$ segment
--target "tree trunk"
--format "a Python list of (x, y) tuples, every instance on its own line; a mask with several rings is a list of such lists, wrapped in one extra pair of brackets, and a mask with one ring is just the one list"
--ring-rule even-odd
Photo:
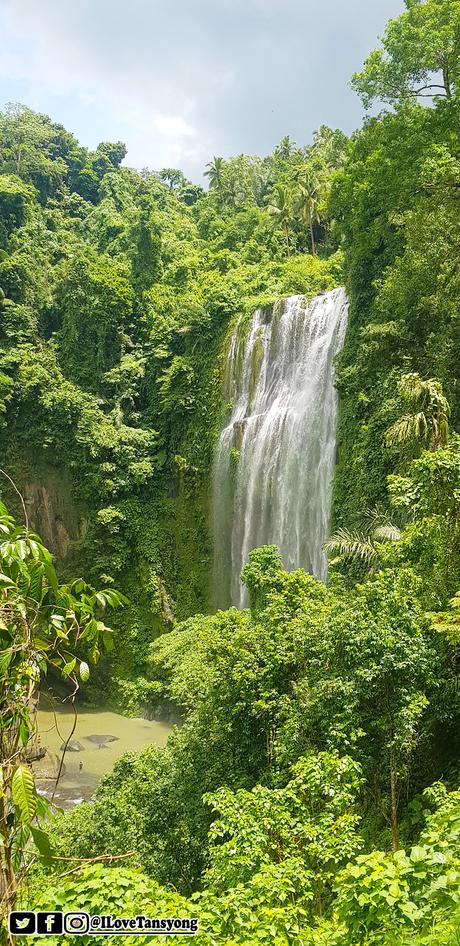
[[(9, 913), (15, 909), (17, 887), (14, 867), (12, 861), (10, 844), (11, 840), (7, 822), (7, 802), (4, 795), (0, 800), (0, 830), (2, 849), (0, 861), (0, 917), (4, 917), (6, 921)], [(6, 941), (9, 945), (15, 942), (8, 932)]]
[(391, 815), (390, 820), (391, 828), (392, 848), (394, 852), (399, 849), (397, 811), (398, 807), (397, 798), (397, 774), (396, 769), (394, 749), (390, 749), (390, 757), (389, 761), (390, 769), (390, 785)]
[(285, 239), (286, 243), (287, 255), (290, 256), (290, 247), (289, 236), (288, 227), (286, 223), (284, 226)]
[(315, 883), (315, 899), (316, 915), (321, 918), (323, 915), (323, 909), (322, 886), (323, 888), (322, 880), (318, 878)]
[(311, 219), (310, 222), (310, 229), (311, 247), (312, 255), (316, 256), (316, 245), (314, 235), (313, 224)]
[(450, 99), (452, 98), (452, 90), (451, 86), (450, 77), (449, 64), (446, 62), (444, 62), (442, 71), (443, 73), (443, 82), (447, 98)]
[[(34, 742), (30, 739), (26, 746), (21, 750), (19, 744), (19, 725), (17, 724), (9, 731), (3, 731), (3, 737), (0, 744), (0, 756), (2, 760), (3, 794), (0, 798), (0, 842), (1, 846), (0, 863), (0, 916), (7, 918), (8, 914), (15, 909), (17, 895), (19, 872), (15, 867), (12, 857), (11, 848), (14, 837), (15, 825), (11, 826), (9, 822), (9, 812), (12, 807), (11, 792), (12, 778), (15, 766), (20, 761), (27, 761), (27, 751), (30, 747), (34, 751)], [(39, 697), (38, 682), (31, 679), (28, 692), (25, 696), (24, 701), (28, 707), (31, 720), (35, 721)], [(15, 938), (7, 934), (6, 944), (14, 944)]]

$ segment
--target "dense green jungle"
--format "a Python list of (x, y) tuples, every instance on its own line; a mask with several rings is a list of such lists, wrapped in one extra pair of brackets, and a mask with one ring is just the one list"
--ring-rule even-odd
[[(214, 157), (205, 168), (206, 186), (193, 184), (176, 168), (132, 170), (122, 142), (102, 142), (92, 153), (52, 119), (16, 104), (0, 112), (0, 747), (0, 881), (4, 943), (39, 940), (9, 936), (5, 917), (10, 909), (82, 910), (92, 914), (197, 918), (199, 946), (459, 946), (460, 932), (460, 0), (405, 0), (405, 13), (389, 22), (381, 42), (351, 81), (366, 110), (362, 126), (352, 137), (322, 125), (304, 146), (284, 137), (269, 156)], [(339, 408), (327, 585), (301, 569), (287, 572), (276, 545), (252, 549), (242, 573), (249, 606), (213, 612), (212, 466), (217, 437), (230, 407), (221, 392), (236, 320), (247, 326), (255, 310), (297, 293), (307, 298), (345, 285), (350, 309), (345, 343), (336, 365)], [(39, 689), (76, 704), (176, 722), (166, 745), (121, 756), (91, 799), (64, 813), (36, 790), (32, 762)], [(40, 938), (52, 944), (119, 943), (119, 937), (68, 935)]]

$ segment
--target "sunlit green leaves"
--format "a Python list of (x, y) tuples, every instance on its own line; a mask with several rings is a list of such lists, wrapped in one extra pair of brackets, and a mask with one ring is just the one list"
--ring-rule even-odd
[(30, 824), (36, 812), (37, 805), (35, 784), (32, 774), (27, 766), (21, 765), (16, 768), (13, 774), (11, 785), (12, 798), (14, 803), (19, 811), (21, 820), (26, 824)]
[(460, 67), (458, 40), (460, 25), (460, 7), (456, 0), (406, 0), (407, 10), (398, 17), (388, 22), (383, 38), (383, 48), (373, 50), (367, 58), (363, 71), (353, 76), (353, 86), (360, 94), (367, 108), (376, 98), (393, 104), (409, 99), (415, 100), (419, 97), (434, 100), (442, 98), (449, 99), (459, 91)]
[(85, 682), (89, 679), (90, 673), (89, 667), (86, 661), (81, 661), (79, 666), (79, 670), (80, 678), (83, 682)]
[(381, 935), (409, 937), (425, 928), (428, 934), (435, 917), (451, 916), (460, 902), (460, 862), (458, 845), (460, 830), (459, 793), (443, 793), (438, 810), (428, 817), (426, 828), (422, 832), (419, 843), (406, 851), (402, 849), (391, 854), (377, 850), (360, 856), (346, 868), (337, 883), (338, 900), (337, 904), (338, 916), (345, 923), (348, 933), (345, 939), (345, 946), (351, 945), (361, 938), (369, 937), (369, 941), (378, 943)]
[(39, 853), (44, 859), (49, 860), (52, 852), (49, 834), (40, 828), (32, 826), (31, 829), (32, 838)]

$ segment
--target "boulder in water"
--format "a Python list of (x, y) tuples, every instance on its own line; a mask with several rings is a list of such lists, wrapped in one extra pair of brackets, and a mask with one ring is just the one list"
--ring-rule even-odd
[(35, 762), (43, 759), (46, 754), (46, 747), (35, 746), (35, 747), (26, 748), (24, 752), (24, 756), (25, 760), (29, 763)]
[(62, 778), (65, 774), (66, 768), (64, 763), (61, 767), (61, 758), (55, 753), (46, 748), (46, 752), (43, 758), (33, 763), (33, 771), (37, 781), (46, 780), (55, 780), (60, 772)]
[(60, 747), (60, 752), (65, 750), (69, 752), (80, 752), (85, 750), (81, 743), (77, 740), (71, 740), (67, 743), (63, 742)]
[(107, 746), (107, 744), (116, 741), (118, 741), (118, 737), (111, 735), (103, 735), (93, 734), (85, 737), (86, 739), (99, 746), (99, 748), (103, 748)]

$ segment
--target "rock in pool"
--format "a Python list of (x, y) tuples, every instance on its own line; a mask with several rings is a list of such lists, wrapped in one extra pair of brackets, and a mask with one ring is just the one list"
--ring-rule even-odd
[(37, 781), (46, 780), (53, 780), (57, 778), (59, 770), (62, 778), (65, 774), (66, 770), (65, 764), (61, 764), (61, 758), (55, 753), (48, 749), (47, 749), (44, 757), (33, 764), (33, 770)]
[(77, 740), (70, 740), (67, 746), (65, 742), (63, 742), (60, 747), (60, 752), (65, 750), (69, 752), (80, 752), (85, 750), (81, 743)]
[(91, 735), (84, 737), (88, 740), (102, 748), (106, 747), (108, 743), (118, 741), (118, 737), (111, 735), (96, 735)]

